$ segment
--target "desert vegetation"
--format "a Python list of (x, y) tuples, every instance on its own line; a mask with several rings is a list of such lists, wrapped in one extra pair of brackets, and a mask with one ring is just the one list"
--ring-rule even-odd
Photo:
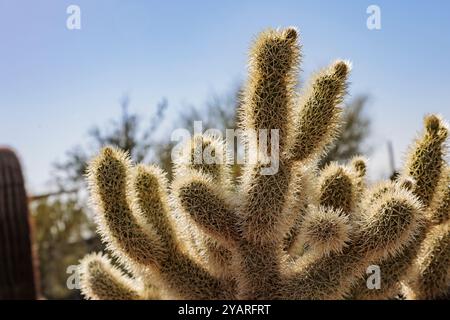
[[(342, 127), (342, 104), (346, 94), (351, 66), (349, 62), (338, 60), (314, 75), (299, 96), (296, 91), (301, 52), (297, 29), (289, 28), (282, 30), (266, 30), (259, 35), (250, 50), (249, 75), (237, 112), (239, 126), (244, 130), (270, 130), (269, 142), (278, 141), (278, 171), (269, 175), (261, 174), (262, 170), (270, 165), (268, 157), (258, 157), (257, 162), (244, 164), (237, 180), (233, 182), (231, 166), (226, 163), (197, 163), (193, 160), (198, 150), (227, 158), (223, 141), (207, 135), (196, 135), (186, 144), (187, 161), (173, 164), (173, 180), (169, 182), (164, 171), (156, 166), (132, 163), (129, 154), (115, 147), (104, 147), (88, 166), (89, 189), (95, 206), (98, 229), (108, 251), (119, 263), (115, 263), (105, 254), (96, 253), (85, 256), (80, 265), (82, 292), (86, 298), (95, 299), (389, 299), (393, 298), (424, 299), (445, 298), (448, 293), (450, 277), (449, 270), (449, 169), (445, 157), (448, 126), (438, 115), (426, 115), (423, 131), (412, 144), (402, 171), (395, 179), (372, 184), (365, 181), (368, 162), (364, 157), (355, 156), (346, 164), (334, 162), (321, 166), (321, 160)], [(381, 290), (369, 290), (364, 279), (365, 272), (369, 265), (378, 265), (383, 273)], [(246, 154), (259, 154), (247, 140)]]

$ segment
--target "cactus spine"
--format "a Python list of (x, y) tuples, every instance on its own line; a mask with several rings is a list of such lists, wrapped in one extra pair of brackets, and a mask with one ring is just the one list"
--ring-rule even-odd
[[(239, 184), (233, 187), (228, 162), (199, 163), (194, 160), (205, 151), (214, 156), (226, 156), (223, 143), (208, 135), (195, 136), (186, 147), (188, 152), (184, 162), (176, 165), (175, 179), (169, 187), (162, 171), (152, 166), (132, 165), (125, 153), (113, 148), (105, 147), (89, 166), (90, 189), (97, 208), (99, 230), (111, 253), (134, 278), (125, 276), (102, 255), (90, 255), (81, 261), (82, 292), (89, 299), (338, 299), (350, 297), (369, 264), (391, 259), (419, 246), (421, 242), (418, 235), (425, 232), (424, 212), (438, 189), (440, 203), (432, 205), (441, 212), (434, 217), (444, 217), (448, 206), (448, 191), (436, 181), (442, 170), (442, 146), (445, 134), (441, 120), (434, 116), (427, 117), (425, 138), (418, 141), (407, 166), (403, 181), (383, 183), (369, 188), (365, 183), (366, 159), (355, 157), (348, 166), (333, 164), (319, 172), (316, 162), (339, 131), (341, 108), (351, 67), (347, 61), (337, 61), (315, 75), (299, 100), (295, 92), (298, 69), (301, 56), (297, 30), (293, 28), (282, 30), (268, 30), (260, 34), (250, 52), (249, 77), (244, 96), (240, 123), (244, 132), (265, 129), (269, 134), (269, 149), (273, 142), (272, 137), (278, 138), (279, 169), (269, 175), (260, 173), (270, 165), (265, 156), (257, 157), (256, 161), (246, 163)], [(445, 261), (441, 254), (421, 257), (426, 266), (436, 266), (441, 272), (436, 285), (442, 286)], [(436, 231), (427, 243), (439, 252), (447, 245), (444, 231)], [(257, 154), (256, 148), (247, 135), (247, 152)], [(422, 271), (422, 278), (429, 273)]]

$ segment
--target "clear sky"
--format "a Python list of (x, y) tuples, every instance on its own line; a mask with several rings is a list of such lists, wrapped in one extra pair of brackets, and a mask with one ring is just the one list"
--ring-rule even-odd
[[(314, 70), (324, 66), (337, 57), (353, 61), (350, 92), (353, 97), (366, 92), (372, 98), (367, 112), (373, 118), (371, 175), (378, 178), (387, 172), (386, 140), (392, 140), (398, 166), (408, 144), (420, 128), (424, 113), (438, 112), (450, 120), (450, 1), (364, 1), (274, 1), (248, 0), (222, 1), (66, 0), (0, 0), (0, 144), (14, 147), (22, 159), (29, 189), (33, 192), (45, 191), (52, 162), (63, 157), (66, 150), (86, 139), (86, 131), (95, 124), (102, 124), (119, 113), (118, 100), (125, 92), (130, 93), (132, 110), (150, 116), (160, 98), (168, 97), (171, 114), (177, 114), (185, 103), (200, 104), (213, 92), (223, 93), (238, 80), (245, 80), (247, 52), (251, 39), (261, 30), (267, 27), (297, 26), (300, 30), (304, 56), (302, 80)], [(366, 26), (366, 8), (373, 3), (381, 8), (381, 30), (369, 30)], [(81, 7), (81, 30), (66, 29), (67, 8), (71, 3)]]

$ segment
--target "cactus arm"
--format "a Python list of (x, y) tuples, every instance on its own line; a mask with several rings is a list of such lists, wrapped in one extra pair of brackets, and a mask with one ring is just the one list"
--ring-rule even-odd
[(163, 258), (166, 254), (166, 249), (161, 245), (160, 238), (156, 233), (155, 230), (148, 225), (144, 226), (143, 221), (138, 221), (139, 217), (132, 212), (129, 196), (127, 193), (128, 180), (130, 169), (130, 161), (123, 152), (112, 148), (106, 147), (101, 152), (99, 156), (93, 160), (89, 167), (89, 182), (94, 201), (97, 205), (97, 213), (96, 217), (102, 237), (115, 254), (122, 260), (128, 260), (143, 267), (150, 265), (156, 266)]
[(364, 217), (360, 227), (346, 247), (339, 253), (332, 253), (319, 258), (313, 257), (307, 257), (295, 263), (292, 274), (288, 274), (285, 278), (283, 292), (287, 299), (335, 299), (342, 298), (350, 291), (353, 280), (361, 276), (371, 262), (395, 253), (412, 239), (420, 223), (420, 205), (411, 194), (403, 191), (389, 192), (376, 201), (370, 209), (371, 213)]
[(322, 169), (319, 179), (319, 188), (318, 192), (320, 206), (329, 207), (335, 210), (340, 210), (345, 216), (351, 216), (356, 206), (356, 189), (357, 179), (350, 170), (343, 166), (333, 163)]
[(142, 288), (140, 288), (137, 282), (125, 275), (118, 269), (111, 265), (110, 261), (104, 256), (100, 254), (91, 254), (84, 257), (80, 262), (79, 271), (81, 276), (80, 281), (81, 291), (83, 295), (89, 299), (98, 300), (138, 300), (146, 298), (152, 298), (156, 299), (159, 297), (156, 294), (152, 297), (148, 295), (144, 297)]
[(321, 207), (310, 206), (307, 214), (304, 219), (300, 232), (301, 237), (303, 238), (302, 242), (306, 244), (316, 255), (320, 256), (327, 255), (331, 252), (342, 252), (343, 248), (346, 246), (350, 239), (351, 226), (348, 217), (340, 210), (334, 210), (333, 208), (320, 206)]
[(134, 211), (139, 211), (140, 215), (145, 219), (145, 222), (153, 227), (158, 235), (163, 246), (171, 250), (175, 250), (176, 246), (176, 239), (172, 230), (173, 226), (170, 217), (169, 199), (167, 189), (167, 181), (162, 170), (155, 166), (138, 165), (132, 172), (131, 184), (133, 195), (133, 207)]
[(408, 298), (419, 299), (437, 299), (442, 298), (447, 294), (450, 287), (450, 222), (432, 227), (424, 240), (416, 262), (415, 271), (412, 275), (412, 279), (409, 283), (410, 288)]
[[(231, 173), (228, 155), (222, 141), (217, 138), (207, 134), (197, 134), (185, 144), (181, 157), (175, 163), (175, 177), (172, 188), (175, 207), (182, 213), (179, 217), (180, 231), (184, 236), (193, 257), (214, 276), (225, 279), (232, 279), (231, 260), (232, 254), (223, 243), (218, 242), (217, 226), (210, 231), (210, 225), (217, 225), (213, 222), (228, 226), (223, 229), (219, 228), (219, 234), (224, 234), (226, 239), (231, 234), (236, 234), (235, 222), (231, 223), (235, 216), (235, 212), (230, 210), (223, 196), (227, 194), (227, 200), (232, 199), (231, 195), (233, 187), (231, 181)], [(187, 173), (191, 173), (197, 177), (202, 177), (211, 182), (212, 189), (218, 197), (217, 201), (223, 201), (222, 206), (227, 210), (227, 215), (221, 217), (215, 212), (208, 212), (206, 216), (201, 214), (202, 219), (198, 220), (187, 210), (183, 209), (177, 191), (180, 182), (188, 182)]]
[[(245, 196), (240, 211), (243, 217), (242, 227), (243, 235), (247, 241), (260, 243), (271, 242), (281, 234), (279, 229), (283, 219), (282, 212), (288, 191), (288, 186), (291, 180), (291, 165), (283, 160), (286, 149), (285, 145), (293, 129), (291, 121), (293, 114), (295, 99), (294, 90), (297, 82), (298, 64), (300, 57), (300, 48), (297, 42), (298, 35), (296, 30), (291, 28), (282, 31), (274, 30), (268, 30), (262, 33), (254, 43), (250, 54), (249, 77), (244, 94), (241, 116), (241, 125), (245, 132), (252, 132), (256, 130), (257, 142), (261, 143), (259, 135), (265, 133), (260, 130), (267, 130), (268, 135), (267, 156), (274, 156), (280, 165), (273, 174), (265, 175), (262, 171), (268, 167), (267, 159), (258, 151), (266, 145), (254, 145), (254, 141), (247, 141), (249, 155), (257, 155), (257, 159), (249, 159), (245, 166), (239, 192)], [(278, 150), (272, 150), (272, 130), (278, 130)]]
[(173, 184), (173, 189), (177, 207), (187, 213), (201, 229), (214, 238), (222, 241), (222, 243), (231, 244), (239, 239), (239, 233), (237, 229), (237, 218), (226, 198), (224, 196), (223, 189), (216, 187), (213, 182), (209, 177), (193, 171), (192, 173), (176, 179)]
[(448, 131), (447, 124), (439, 117), (435, 115), (430, 115), (425, 118), (424, 123), (425, 129), (423, 135), (416, 141), (408, 155), (407, 162), (404, 170), (406, 175), (410, 176), (415, 180), (416, 184), (414, 192), (426, 208), (430, 205), (441, 175), (444, 163), (445, 145), (445, 141), (448, 135)]
[(304, 95), (305, 99), (296, 117), (295, 131), (290, 142), (290, 156), (292, 160), (305, 160), (314, 158), (321, 154), (326, 146), (333, 140), (337, 133), (339, 121), (342, 109), (339, 105), (342, 102), (346, 92), (347, 80), (351, 67), (349, 63), (344, 61), (336, 61), (334, 64), (318, 73), (311, 81), (309, 87)]
[[(248, 135), (246, 150), (249, 156), (257, 155), (256, 159), (249, 159), (243, 169), (243, 173), (238, 192), (243, 197), (237, 212), (241, 219), (239, 226), (242, 232), (242, 238), (236, 250), (236, 265), (241, 271), (237, 275), (239, 298), (254, 299), (275, 298), (280, 275), (280, 257), (282, 253), (281, 243), (284, 236), (289, 230), (293, 216), (288, 210), (289, 188), (293, 181), (291, 163), (285, 162), (286, 143), (293, 129), (291, 119), (293, 115), (296, 95), (294, 90), (297, 82), (298, 64), (300, 57), (300, 48), (297, 42), (298, 35), (295, 29), (289, 28), (285, 30), (269, 30), (262, 33), (254, 43), (250, 51), (249, 77), (244, 94), (240, 123), (242, 128)], [(268, 175), (262, 174), (270, 165), (265, 157), (258, 151), (268, 148), (266, 155), (279, 162), (275, 172)], [(260, 130), (267, 130), (267, 146), (262, 145), (259, 135), (265, 133)], [(249, 133), (256, 133), (257, 139), (252, 140)], [(278, 130), (277, 134), (271, 130)], [(257, 141), (260, 145), (254, 145)]]
[[(310, 88), (295, 121), (296, 125), (292, 135), (289, 138), (289, 144), (291, 149), (289, 153), (292, 160), (305, 160), (317, 156), (328, 143), (333, 139), (337, 132), (341, 109), (338, 105), (342, 100), (345, 94), (347, 77), (350, 70), (350, 65), (342, 61), (338, 61), (332, 66), (318, 74), (311, 82)], [(298, 234), (300, 230), (304, 213), (298, 215), (294, 221), (293, 226), (288, 235), (286, 247), (288, 252), (292, 254), (300, 249), (302, 242)], [(332, 206), (329, 189), (324, 185), (327, 181), (322, 178), (322, 191), (320, 196), (324, 205)], [(354, 197), (355, 193), (353, 185), (352, 190), (340, 199), (348, 199), (347, 204), (347, 215), (352, 210), (355, 202)], [(334, 207), (340, 207), (344, 203), (336, 203)], [(334, 181), (329, 179), (328, 182)]]
[(279, 129), (280, 152), (284, 152), (284, 146), (291, 131), (291, 122), (285, 120), (292, 119), (295, 100), (295, 87), (297, 83), (298, 67), (300, 56), (300, 48), (297, 41), (298, 34), (295, 28), (289, 28), (281, 31), (275, 30), (268, 30), (261, 33), (254, 43), (250, 52), (249, 77), (243, 97), (243, 109), (241, 121), (241, 126), (248, 130), (266, 130)]
[(449, 220), (450, 216), (450, 167), (446, 166), (435, 193), (435, 195), (429, 209), (429, 218), (432, 224), (440, 224), (444, 223)]

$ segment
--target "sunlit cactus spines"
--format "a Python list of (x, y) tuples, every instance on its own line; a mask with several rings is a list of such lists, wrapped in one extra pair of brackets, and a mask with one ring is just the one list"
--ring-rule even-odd
[[(123, 151), (105, 147), (89, 166), (90, 189), (95, 206), (99, 231), (108, 247), (109, 254), (118, 259), (115, 266), (106, 255), (92, 254), (83, 259), (80, 266), (82, 293), (89, 299), (347, 299), (393, 298), (401, 294), (409, 298), (436, 298), (448, 289), (448, 167), (444, 160), (447, 129), (442, 119), (432, 114), (425, 119), (425, 131), (410, 150), (403, 173), (396, 181), (384, 181), (370, 186), (366, 178), (367, 168), (371, 163), (363, 157), (355, 157), (346, 164), (333, 163), (322, 169), (318, 168), (319, 159), (336, 136), (340, 126), (341, 105), (347, 92), (350, 63), (340, 60), (316, 74), (299, 99), (296, 89), (301, 54), (297, 29), (290, 28), (282, 30), (266, 30), (258, 36), (250, 51), (249, 75), (240, 112), (242, 131), (267, 130), (272, 137), (272, 130), (278, 130), (278, 154), (269, 154), (277, 169), (268, 175), (262, 170), (273, 164), (260, 156), (243, 164), (242, 174), (237, 184), (233, 184), (229, 162), (205, 162), (205, 153), (226, 161), (225, 142), (206, 134), (197, 134), (187, 142), (181, 161), (175, 163), (174, 180), (169, 183), (163, 171), (154, 166), (134, 165)], [(366, 270), (373, 264), (380, 265), (382, 290), (370, 291), (365, 285)], [(257, 145), (247, 140), (244, 147), (247, 153), (258, 154)]]
[(424, 131), (421, 137), (417, 139), (415, 143), (412, 147), (404, 170), (406, 175), (410, 176), (416, 181), (416, 185), (414, 192), (422, 202), (424, 206), (429, 206), (435, 193), (439, 180), (441, 176), (445, 161), (443, 156), (446, 150), (445, 142), (448, 136), (448, 125), (438, 116), (434, 115), (430, 115), (424, 118)]
[(269, 130), (274, 129), (279, 130), (280, 144), (283, 148), (287, 141), (286, 137), (292, 130), (294, 123), (285, 119), (291, 119), (294, 115), (296, 96), (294, 89), (298, 81), (298, 70), (300, 58), (300, 47), (297, 40), (298, 34), (295, 28), (290, 28), (283, 30), (267, 30), (259, 35), (250, 51), (249, 76), (243, 97), (243, 109), (240, 114), (243, 128), (256, 130), (261, 129)]
[(347, 79), (351, 70), (351, 66), (350, 62), (338, 60), (329, 67), (320, 71), (313, 77), (303, 95), (301, 105), (295, 114), (294, 127), (293, 133), (289, 142), (291, 148), (289, 150), (291, 158), (295, 160), (305, 160), (316, 157), (322, 153), (327, 145), (336, 137), (339, 127), (342, 110), (339, 104), (343, 101), (347, 88)]
[(318, 192), (320, 205), (342, 211), (342, 214), (349, 215), (355, 210), (356, 202), (356, 198), (358, 191), (358, 172), (356, 175), (345, 167), (332, 163), (323, 169), (319, 177), (319, 188)]
[(443, 224), (434, 226), (430, 229), (422, 244), (417, 258), (414, 265), (414, 269), (408, 283), (410, 287), (409, 290), (406, 290), (408, 299), (439, 299), (448, 298), (450, 281), (450, 272), (449, 268), (450, 260), (450, 223)]
[(92, 254), (84, 257), (81, 264), (82, 268), (80, 268), (81, 282), (80, 284), (83, 291), (87, 295), (93, 299), (106, 300), (127, 300), (152, 299), (153, 297), (145, 293), (143, 285), (127, 276), (120, 270), (112, 265), (110, 261), (104, 256), (100, 254)]
[(351, 226), (349, 219), (341, 210), (337, 210), (330, 207), (318, 207), (312, 206), (303, 220), (300, 232), (301, 237), (303, 237), (303, 243), (314, 253), (320, 256), (332, 252), (341, 252), (350, 240)]
[[(172, 185), (173, 195), (172, 199), (177, 209), (177, 220), (183, 235), (185, 241), (190, 243), (189, 249), (196, 262), (198, 262), (212, 274), (219, 277), (230, 278), (231, 252), (214, 237), (210, 237), (207, 233), (199, 231), (203, 226), (192, 223), (189, 219), (204, 219), (207, 217), (200, 214), (197, 216), (191, 216), (185, 213), (184, 206), (189, 206), (190, 201), (184, 195), (187, 190), (192, 190), (196, 185), (201, 192), (202, 188), (212, 188), (216, 191), (216, 195), (223, 199), (222, 192), (229, 193), (232, 187), (231, 180), (231, 173), (227, 151), (223, 142), (217, 138), (210, 135), (196, 134), (193, 138), (187, 141), (182, 148), (182, 153), (179, 158), (174, 160), (175, 166), (175, 175), (177, 183)], [(214, 186), (220, 185), (219, 190)], [(207, 215), (212, 211), (206, 210)], [(209, 192), (205, 196), (210, 197)], [(229, 195), (228, 200), (233, 199)], [(198, 213), (206, 211), (199, 210)]]
[(361, 156), (356, 156), (352, 158), (350, 162), (351, 166), (356, 173), (359, 178), (363, 178), (366, 175), (367, 171), (367, 159)]
[[(424, 130), (414, 142), (409, 151), (403, 173), (395, 183), (386, 182), (379, 184), (377, 193), (381, 194), (388, 189), (390, 184), (413, 192), (422, 205), (422, 222), (416, 232), (414, 239), (402, 250), (393, 256), (377, 263), (384, 272), (384, 286), (378, 290), (368, 290), (362, 280), (354, 288), (354, 298), (367, 299), (389, 299), (395, 297), (403, 287), (408, 294), (404, 293), (407, 297), (426, 298), (427, 296), (420, 293), (415, 295), (414, 290), (404, 284), (411, 283), (417, 285), (420, 281), (420, 270), (425, 268), (423, 264), (425, 252), (432, 255), (427, 261), (433, 258), (433, 250), (424, 240), (431, 236), (433, 225), (444, 223), (445, 218), (441, 220), (440, 216), (448, 216), (448, 198), (449, 178), (448, 166), (445, 162), (446, 149), (446, 139), (448, 135), (448, 129), (446, 124), (439, 116), (427, 115), (424, 121)], [(440, 288), (442, 294), (442, 283), (430, 281), (426, 283), (434, 289)], [(448, 266), (438, 272), (433, 270), (442, 275), (448, 271)], [(422, 251), (422, 258), (419, 257)], [(439, 264), (440, 268), (444, 264)], [(449, 288), (450, 283), (446, 283)], [(436, 294), (432, 297), (436, 298)]]
[(431, 224), (440, 224), (444, 223), (448, 221), (450, 217), (450, 167), (446, 166), (446, 168), (442, 171), (442, 175), (436, 190), (435, 191), (435, 195), (431, 203), (428, 211), (429, 217)]

